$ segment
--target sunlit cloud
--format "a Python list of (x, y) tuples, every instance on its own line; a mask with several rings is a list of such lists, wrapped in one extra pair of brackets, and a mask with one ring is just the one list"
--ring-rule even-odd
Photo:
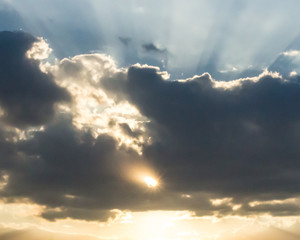
[(290, 50), (292, 51), (288, 51), (281, 53), (285, 56), (292, 56), (290, 57), (298, 56), (300, 53), (300, 51), (296, 50)]
[(263, 201), (254, 201), (249, 203), (249, 206), (251, 207), (260, 206), (258, 205), (263, 205), (267, 204), (268, 205), (279, 205), (284, 204), (295, 203), (298, 201), (294, 198), (290, 198), (290, 199), (281, 200), (277, 200)]
[(42, 60), (48, 58), (52, 51), (52, 50), (49, 46), (47, 42), (42, 38), (38, 38), (38, 41), (34, 43), (33, 44), (32, 46), (26, 53), (27, 58), (30, 58), (38, 60)]
[(0, 190), (3, 190), (8, 183), (9, 179), (9, 175), (4, 172), (0, 171)]

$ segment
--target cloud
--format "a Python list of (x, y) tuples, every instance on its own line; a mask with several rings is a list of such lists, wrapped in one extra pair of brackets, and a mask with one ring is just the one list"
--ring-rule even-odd
[(147, 43), (149, 44), (143, 44), (142, 46), (145, 51), (152, 52), (161, 53), (165, 53), (166, 51), (166, 49), (161, 49), (157, 47), (157, 46), (152, 43)]
[[(169, 57), (169, 53), (167, 49), (168, 48), (165, 48), (163, 49), (157, 46), (153, 43), (142, 44), (142, 48), (146, 54), (145, 57), (147, 57), (151, 56), (152, 60), (149, 59), (145, 62), (150, 63), (151, 63), (156, 66), (158, 66), (157, 65), (164, 69), (165, 69), (168, 67)], [(155, 60), (156, 58), (156, 62)]]
[(133, 131), (127, 123), (121, 123), (119, 124), (123, 132), (128, 135), (132, 137), (136, 138), (142, 134), (142, 132), (137, 130), (138, 131)]
[[(2, 170), (0, 180), (6, 182), (1, 185), (1, 196), (7, 202), (26, 199), (44, 207), (41, 216), (49, 220), (67, 217), (102, 221), (116, 216), (115, 209), (135, 211), (156, 210), (189, 210), (200, 216), (207, 215), (249, 215), (256, 213), (289, 216), (299, 212), (299, 168), (300, 113), (298, 104), (300, 100), (300, 77), (284, 78), (279, 74), (265, 71), (261, 75), (224, 82), (214, 80), (208, 73), (182, 80), (170, 80), (167, 72), (160, 71), (158, 67), (137, 64), (126, 68), (118, 68), (111, 57), (101, 54), (84, 54), (52, 63), (42, 63), (38, 60), (28, 59), (25, 55), (37, 39), (25, 33), (12, 33), (4, 32), (0, 41), (11, 48), (0, 48), (3, 65), (0, 72), (5, 76), (14, 75), (9, 94), (0, 90), (0, 102), (7, 121), (0, 124), (0, 162)], [(149, 190), (142, 180), (147, 174), (158, 178), (160, 183), (156, 191)], [(28, 126), (42, 123), (40, 128), (17, 129), (13, 126)], [(48, 51), (37, 51), (32, 56), (41, 59)], [(54, 119), (54, 106), (59, 103), (57, 114)], [(65, 104), (60, 103), (71, 98), (72, 102)], [(284, 201), (289, 198), (294, 198), (296, 202)], [(42, 109), (28, 113), (28, 109)], [(27, 84), (20, 87), (21, 80)], [(16, 73), (9, 69), (19, 69)], [(40, 43), (40, 48), (46, 47)], [(30, 113), (31, 118), (25, 118)]]
[[(196, 191), (200, 190), (232, 195), (238, 198), (248, 197), (257, 198), (275, 195), (287, 196), (291, 194), (299, 194), (298, 179), (298, 165), (297, 160), (299, 156), (297, 145), (299, 138), (299, 115), (298, 107), (300, 87), (298, 78), (292, 81), (282, 79), (279, 75), (265, 74), (258, 77), (241, 80), (235, 87), (215, 87), (217, 83), (207, 73), (184, 81), (165, 81), (155, 68), (134, 66), (128, 69), (127, 80), (124, 90), (127, 94), (127, 98), (139, 109), (142, 114), (151, 120), (151, 130), (155, 132), (156, 138), (152, 138), (152, 144), (144, 147), (144, 155), (155, 163), (157, 167), (167, 173), (170, 188), (176, 191)], [(224, 82), (225, 85), (231, 86), (232, 82)]]
[(123, 37), (118, 37), (119, 41), (127, 47), (131, 41), (131, 38)]
[(290, 50), (292, 51), (288, 51), (281, 53), (285, 56), (296, 56), (300, 55), (300, 51), (296, 50)]
[(69, 101), (70, 99), (68, 92), (56, 85), (51, 75), (42, 72), (39, 67), (39, 61), (27, 58), (26, 54), (33, 44), (39, 40), (30, 35), (22, 32), (0, 32), (0, 61), (1, 65), (0, 72), (0, 106), (4, 112), (2, 118), (2, 119), (11, 125), (20, 126), (18, 127), (40, 125), (52, 119), (55, 113), (54, 108), (55, 104), (62, 101)]
[(49, 125), (42, 131), (35, 131), (27, 140), (21, 140), (16, 143), (6, 143), (6, 149), (3, 150), (0, 144), (2, 164), (9, 177), (9, 181), (1, 191), (1, 196), (8, 202), (18, 199), (27, 198), (34, 202), (46, 207), (40, 216), (50, 220), (70, 217), (76, 219), (82, 219), (104, 221), (117, 214), (112, 209), (131, 209), (142, 210), (146, 209), (144, 199), (153, 199), (153, 203), (147, 204), (150, 209), (159, 207), (157, 196), (150, 193), (139, 179), (133, 181), (128, 177), (134, 173), (148, 174), (142, 169), (147, 168), (147, 163), (132, 149), (122, 146), (118, 146), (116, 139), (106, 134), (101, 134), (97, 137), (93, 137), (90, 131), (79, 130), (74, 127), (70, 119), (63, 119), (55, 123)]

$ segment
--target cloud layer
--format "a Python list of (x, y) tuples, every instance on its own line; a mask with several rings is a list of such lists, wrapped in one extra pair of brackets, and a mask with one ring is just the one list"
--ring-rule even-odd
[[(299, 195), (300, 153), (298, 146), (300, 138), (300, 78), (296, 75), (284, 78), (277, 74), (266, 71), (259, 76), (223, 82), (215, 81), (208, 73), (183, 80), (170, 80), (168, 74), (155, 67), (137, 64), (120, 70), (111, 57), (99, 54), (80, 55), (52, 63), (44, 63), (37, 59), (28, 59), (27, 51), (39, 40), (26, 33), (18, 32), (1, 32), (0, 37), (1, 64), (0, 69), (0, 106), (3, 112), (0, 127), (1, 195), (5, 201), (21, 201), (26, 199), (44, 206), (43, 217), (51, 220), (68, 217), (82, 219), (104, 220), (120, 213), (115, 209), (136, 211), (153, 210), (190, 210), (199, 215), (225, 215), (229, 214), (244, 215), (267, 212), (273, 215), (298, 215), (300, 211)], [(162, 185), (155, 191), (149, 190), (138, 178), (139, 173), (156, 175)]]

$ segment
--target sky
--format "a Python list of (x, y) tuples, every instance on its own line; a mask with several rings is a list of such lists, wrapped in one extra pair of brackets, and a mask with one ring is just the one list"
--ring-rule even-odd
[(300, 240), (300, 234), (300, 35), (300, 2), (296, 0), (225, 0), (152, 1), (118, 0), (40, 0), (0, 0), (0, 240), (28, 239), (140, 240)]

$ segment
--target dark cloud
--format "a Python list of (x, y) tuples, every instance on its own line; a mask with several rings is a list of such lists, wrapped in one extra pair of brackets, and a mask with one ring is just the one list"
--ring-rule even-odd
[[(157, 196), (152, 194), (143, 186), (129, 181), (125, 174), (129, 167), (143, 165), (143, 160), (134, 150), (123, 147), (117, 148), (116, 140), (107, 135), (101, 135), (96, 138), (92, 137), (91, 133), (77, 130), (69, 120), (62, 120), (49, 126), (43, 131), (34, 133), (30, 139), (11, 145), (12, 150), (8, 154), (11, 160), (10, 164), (3, 167), (9, 175), (9, 182), (3, 191), (1, 195), (7, 199), (22, 198), (26, 197), (37, 203), (49, 206), (42, 216), (48, 219), (69, 217), (87, 219), (105, 220), (109, 216), (115, 215), (109, 209), (146, 209), (155, 204), (159, 207)], [(144, 199), (153, 199), (154, 204), (150, 203), (146, 208)], [(62, 211), (54, 211), (50, 209), (60, 207)], [(22, 153), (17, 157), (18, 153)]]
[(95, 138), (88, 132), (77, 130), (67, 118), (50, 125), (43, 131), (36, 132), (27, 140), (12, 144), (8, 155), (11, 162), (3, 167), (9, 176), (9, 182), (0, 193), (3, 198), (8, 202), (26, 198), (48, 207), (42, 212), (41, 217), (51, 220), (70, 217), (76, 219), (80, 219), (104, 221), (110, 218), (114, 218), (118, 213), (110, 210), (115, 209), (138, 211), (153, 210), (197, 209), (200, 214), (212, 214), (213, 210), (219, 209), (228, 212), (229, 206), (212, 207), (207, 194), (200, 194), (189, 200), (184, 199), (181, 193), (167, 191), (167, 182), (165, 187), (157, 191), (151, 191), (145, 187), (143, 183), (133, 182), (128, 179), (128, 174), (131, 174), (132, 167), (139, 169), (148, 165), (145, 160), (134, 151), (125, 147), (117, 148), (115, 139), (104, 134)]
[(168, 50), (164, 49), (161, 49), (157, 47), (157, 46), (152, 43), (147, 43), (149, 44), (143, 44), (142, 46), (145, 51), (157, 53), (164, 53)]
[(162, 69), (166, 69), (168, 67), (169, 53), (167, 49), (165, 47), (164, 49), (160, 48), (154, 44), (152, 43), (148, 43), (142, 45), (143, 50), (147, 53), (145, 57), (139, 59), (139, 63), (144, 63), (149, 65), (158, 66)]
[(123, 37), (118, 37), (119, 41), (127, 47), (131, 41), (131, 38)]
[(52, 76), (41, 71), (39, 67), (39, 62), (35, 60), (26, 58), (26, 52), (31, 48), (32, 44), (38, 40), (29, 34), (22, 32), (9, 32), (5, 31), (0, 33), (0, 105), (4, 110), (4, 115), (3, 119), (9, 124), (18, 126), (38, 125), (50, 121), (54, 114), (54, 105), (61, 101), (68, 101), (70, 98), (67, 91), (57, 86), (53, 80)]
[(142, 131), (136, 130), (138, 131), (133, 131), (127, 123), (123, 123), (119, 124), (119, 125), (124, 133), (127, 135), (132, 136), (130, 137), (136, 138), (141, 135), (142, 135)]
[(251, 206), (245, 204), (241, 212), (248, 214), (251, 212), (253, 214), (270, 213), (274, 216), (299, 216), (300, 212), (300, 209), (299, 204), (295, 203), (285, 203), (281, 204), (262, 204), (258, 206), (253, 207), (249, 207)]
[[(138, 107), (141, 113), (151, 120), (150, 131), (155, 132), (155, 137), (152, 144), (144, 147), (144, 155), (153, 161), (158, 169), (163, 169), (169, 188), (175, 191), (204, 191), (232, 196), (238, 199), (257, 198), (287, 197), (291, 195), (299, 195), (299, 162), (300, 152), (297, 146), (300, 139), (299, 124), (300, 79), (285, 81), (280, 78), (269, 75), (262, 76), (255, 81), (247, 80), (241, 82), (240, 86), (231, 89), (215, 88), (209, 75), (205, 74), (185, 82), (163, 80), (154, 68), (131, 67), (128, 71), (127, 80), (127, 85), (123, 91), (127, 93), (127, 98)], [(118, 85), (117, 81), (104, 82), (106, 89), (113, 85)]]

